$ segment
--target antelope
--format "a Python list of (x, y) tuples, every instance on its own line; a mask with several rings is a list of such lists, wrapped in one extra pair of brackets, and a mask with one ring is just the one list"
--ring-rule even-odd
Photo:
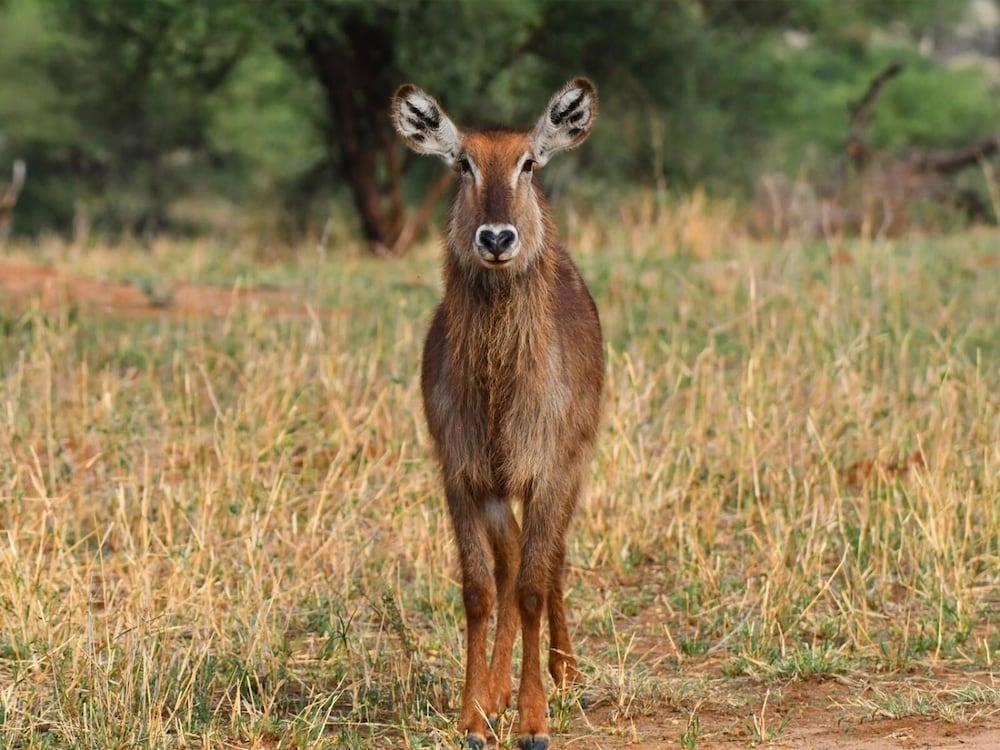
[[(524, 653), (517, 701), (519, 749), (543, 750), (549, 746), (547, 704), (540, 664), (540, 627), (546, 613), (551, 637), (547, 668), (559, 689), (581, 679), (569, 637), (563, 590), (567, 531), (598, 434), (604, 377), (603, 341), (597, 307), (572, 259), (560, 241), (545, 198), (534, 176), (557, 152), (578, 146), (591, 133), (598, 111), (598, 94), (591, 81), (575, 77), (553, 96), (532, 130), (495, 129), (459, 131), (435, 99), (413, 83), (400, 87), (392, 99), (392, 119), (401, 138), (416, 152), (440, 157), (458, 173), (458, 185), (450, 215), (443, 272), (445, 293), (427, 333), (422, 359), (421, 386), (425, 416), (438, 460), (459, 558), (466, 623), (465, 681), (458, 729), (471, 750), (483, 749), (488, 725), (509, 706), (511, 695), (511, 656), (519, 619)], [(497, 611), (492, 660), (487, 663), (487, 637), (494, 604)], [(515, 499), (522, 501), (520, 526), (511, 506)]]

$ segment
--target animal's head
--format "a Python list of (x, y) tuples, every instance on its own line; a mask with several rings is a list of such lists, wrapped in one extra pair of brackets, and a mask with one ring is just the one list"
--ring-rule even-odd
[(458, 172), (460, 181), (452, 214), (449, 246), (459, 262), (494, 269), (525, 266), (543, 250), (545, 222), (543, 200), (533, 182), (533, 174), (560, 151), (575, 147), (587, 138), (595, 123), (598, 110), (598, 96), (595, 86), (587, 79), (575, 78), (562, 87), (552, 98), (539, 120), (531, 130), (489, 130), (465, 132), (456, 127), (436, 100), (414, 84), (403, 85), (392, 98), (392, 116), (396, 129), (410, 148), (419, 153), (438, 156)]

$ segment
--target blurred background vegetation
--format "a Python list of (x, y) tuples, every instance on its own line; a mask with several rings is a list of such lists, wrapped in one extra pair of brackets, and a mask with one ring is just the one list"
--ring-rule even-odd
[[(532, 123), (553, 89), (573, 74), (594, 78), (602, 93), (602, 121), (586, 149), (547, 168), (543, 181), (551, 191), (600, 207), (640, 189), (665, 197), (697, 188), (752, 211), (801, 199), (834, 207), (846, 226), (852, 171), (876, 165), (880, 178), (906, 182), (897, 170), (974, 148), (953, 191), (956, 220), (997, 221), (990, 183), (1000, 125), (1000, 0), (542, 0), (395, 2), (380, 0), (284, 0), (270, 3), (185, 0), (0, 0), (0, 191), (16, 159), (27, 164), (27, 178), (8, 230), (18, 234), (239, 234), (293, 239), (331, 226), (362, 236), (378, 252), (405, 252), (406, 228), (417, 231), (438, 210), (447, 187), (440, 164), (406, 154), (390, 130), (386, 108), (394, 87), (410, 79), (435, 93), (459, 124)], [(900, 65), (869, 110), (852, 119), (851, 112), (879, 74), (895, 63)], [(863, 142), (863, 158), (849, 148), (853, 135)], [(779, 222), (770, 214), (757, 222), (772, 229)], [(937, 192), (920, 193), (940, 205)]]

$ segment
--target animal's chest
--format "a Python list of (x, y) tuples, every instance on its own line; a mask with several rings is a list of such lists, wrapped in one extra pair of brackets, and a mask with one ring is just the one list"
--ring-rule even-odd
[(563, 379), (557, 352), (550, 351), (542, 358), (529, 359), (510, 353), (478, 368), (456, 366), (454, 362), (446, 363), (447, 375), (439, 380), (436, 398), (440, 407), (437, 440), (440, 455), (446, 471), (485, 489), (502, 494), (521, 494), (528, 483), (538, 480), (547, 470), (558, 447), (570, 402), (569, 388)]

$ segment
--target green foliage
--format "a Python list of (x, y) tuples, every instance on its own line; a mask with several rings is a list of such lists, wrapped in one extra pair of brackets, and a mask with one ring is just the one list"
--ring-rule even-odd
[(995, 132), (1000, 119), (1000, 97), (991, 94), (989, 84), (978, 71), (967, 69), (953, 70), (936, 65), (908, 49), (897, 47), (876, 47), (857, 60), (827, 49), (809, 50), (793, 56), (786, 53), (791, 96), (787, 104), (787, 121), (770, 144), (770, 160), (773, 165), (791, 169), (825, 160), (838, 153), (846, 137), (849, 108), (875, 75), (893, 61), (902, 61), (905, 65), (903, 73), (886, 88), (872, 118), (871, 137), (873, 146), (895, 154), (916, 148), (940, 148), (966, 144)]
[(226, 166), (218, 176), (224, 189), (232, 194), (244, 197), (265, 194), (276, 189), (288, 189), (303, 175), (315, 170), (326, 158), (320, 124), (322, 120), (322, 97), (316, 86), (267, 45), (255, 45), (236, 66), (226, 83), (210, 101), (206, 137), (207, 147), (217, 160)]
[[(892, 152), (965, 144), (994, 130), (1000, 119), (1000, 96), (980, 71), (951, 69), (919, 51), (919, 41), (961, 20), (960, 4), (928, 0), (778, 0), (750, 3), (733, 0), (590, 0), (584, 3), (549, 0), (401, 2), (347, 0), (293, 1), (272, 5), (184, 0), (7, 0), (0, 13), (0, 176), (15, 157), (28, 161), (30, 177), (15, 218), (20, 232), (67, 228), (82, 210), (99, 227), (138, 230), (179, 229), (174, 205), (183, 199), (293, 209), (307, 218), (317, 201), (347, 201), (351, 184), (347, 144), (351, 120), (361, 141), (378, 144), (385, 139), (385, 102), (395, 85), (412, 79), (437, 94), (456, 120), (466, 124), (531, 123), (555, 86), (578, 72), (594, 77), (602, 93), (602, 123), (578, 159), (558, 161), (547, 170), (547, 185), (602, 196), (609, 190), (659, 182), (685, 188), (703, 184), (720, 193), (744, 193), (764, 171), (829, 170), (839, 162), (847, 132), (848, 108), (885, 64), (900, 59), (907, 68), (886, 90), (873, 115), (872, 145)], [(404, 161), (403, 195), (414, 202), (440, 170), (426, 159)], [(390, 145), (365, 167), (385, 192)], [(344, 114), (352, 101), (362, 117)]]
[(45, 189), (39, 188), (36, 172), (52, 170), (59, 153), (68, 154), (81, 136), (70, 112), (61, 106), (60, 94), (55, 82), (44, 66), (58, 35), (46, 21), (46, 16), (39, 4), (28, 0), (13, 0), (0, 7), (0, 87), (0, 183), (7, 178), (10, 163), (16, 158), (24, 158), (29, 164), (30, 174), (17, 216), (19, 222), (47, 219), (62, 223), (71, 216), (72, 192), (65, 183), (52, 185)]
[(877, 112), (873, 125), (873, 137), (877, 144), (892, 151), (899, 151), (912, 146), (928, 147), (958, 146), (989, 135), (996, 131), (1000, 118), (1000, 96), (990, 92), (981, 76), (970, 70), (956, 70), (942, 71), (923, 61), (914, 63), (885, 94), (884, 106)]

